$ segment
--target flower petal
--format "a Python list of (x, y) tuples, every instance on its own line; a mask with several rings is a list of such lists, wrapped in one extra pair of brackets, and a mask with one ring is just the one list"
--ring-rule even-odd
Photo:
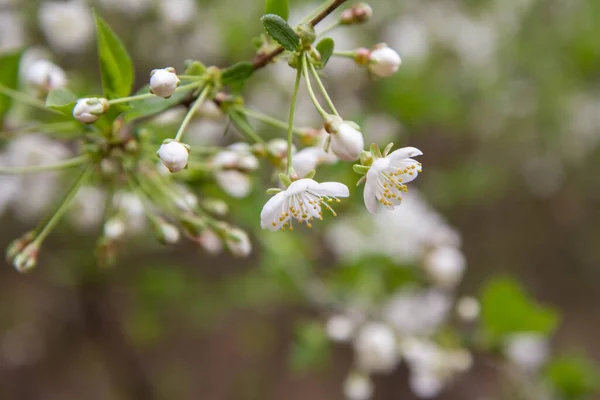
[(290, 217), (285, 218), (281, 221), (280, 218), (284, 208), (284, 204), (288, 196), (285, 191), (283, 191), (278, 193), (267, 201), (263, 207), (260, 217), (261, 219), (261, 228), (270, 230), (275, 231), (281, 228), (281, 227)]
[(335, 197), (349, 197), (349, 190), (347, 186), (341, 183), (337, 182), (324, 182), (320, 183), (316, 189), (313, 189), (314, 192), (320, 195)]
[(387, 158), (392, 162), (396, 162), (407, 158), (412, 157), (418, 156), (423, 154), (419, 149), (412, 147), (405, 147), (396, 150), (388, 155), (386, 158)]
[(376, 196), (377, 188), (377, 172), (369, 170), (365, 184), (363, 196), (364, 198), (365, 205), (368, 211), (374, 214), (376, 214), (378, 206), (378, 201)]

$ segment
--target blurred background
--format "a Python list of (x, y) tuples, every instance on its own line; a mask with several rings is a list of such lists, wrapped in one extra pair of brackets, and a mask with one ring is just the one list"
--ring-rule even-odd
[[(422, 149), (423, 174), (410, 186), (414, 196), (399, 213), (367, 217), (354, 173), (347, 162), (321, 167), (316, 178), (346, 182), (354, 196), (337, 207), (338, 214), (311, 229), (272, 233), (259, 230), (259, 216), (273, 170), (265, 166), (248, 197), (234, 200), (212, 182), (202, 182), (197, 192), (225, 199), (230, 207), (229, 217), (250, 234), (254, 254), (239, 260), (226, 253), (211, 254), (196, 244), (184, 243), (165, 248), (148, 235), (135, 235), (120, 244), (117, 266), (99, 270), (92, 256), (99, 227), (94, 221), (93, 199), (82, 202), (45, 244), (37, 269), (22, 276), (6, 262), (0, 270), (0, 399), (335, 399), (352, 398), (343, 382), (356, 366), (356, 345), (330, 341), (332, 309), (320, 306), (320, 290), (335, 294), (343, 309), (365, 309), (386, 301), (409, 281), (423, 287), (438, 286), (454, 300), (469, 295), (483, 302), (483, 328), (455, 325), (453, 333), (473, 355), (472, 367), (445, 383), (439, 399), (597, 398), (592, 389), (599, 383), (593, 363), (600, 358), (600, 180), (600, 17), (598, 0), (372, 0), (373, 18), (363, 25), (332, 30), (337, 50), (350, 50), (385, 42), (400, 53), (404, 64), (391, 79), (375, 79), (349, 59), (333, 59), (324, 71), (325, 82), (340, 113), (362, 125), (365, 141)], [(251, 39), (262, 33), (263, 1), (123, 0), (54, 1), (4, 0), (0, 2), (0, 52), (32, 46), (66, 70), (70, 89), (81, 95), (98, 92), (100, 86), (91, 7), (104, 17), (120, 36), (135, 62), (137, 88), (144, 86), (152, 69), (170, 66), (183, 70), (183, 60), (194, 59), (219, 67), (254, 57)], [(488, 296), (495, 279), (522, 288), (528, 301), (552, 314), (543, 332), (554, 354), (576, 354), (574, 373), (542, 368), (533, 380), (568, 382), (553, 393), (515, 389), (521, 382), (489, 360), (503, 359), (501, 346), (478, 338), (494, 330)], [(19, 200), (1, 200), (7, 183), (0, 181), (0, 245), (4, 248), (15, 238), (33, 227), (45, 205), (32, 207), (31, 202), (51, 202), (61, 178), (44, 177), (24, 183)], [(261, 69), (242, 91), (248, 106), (285, 120), (295, 72), (282, 63)], [(397, 368), (373, 375), (374, 399), (416, 399), (418, 395), (408, 382), (410, 370), (402, 361)], [(190, 143), (216, 145), (233, 142), (236, 137), (222, 135), (226, 121), (198, 120), (190, 128)], [(440, 244), (460, 252), (449, 284), (427, 269), (429, 251)], [(298, 125), (318, 127), (319, 120), (305, 92), (300, 91)], [(290, 22), (298, 21), (317, 5), (291, 0)], [(18, 124), (21, 114), (17, 108), (5, 124)], [(410, 275), (424, 261), (426, 278)], [(266, 138), (282, 134), (257, 125)], [(417, 308), (407, 310), (409, 320), (420, 317)], [(163, 122), (165, 130), (178, 128), (171, 122)], [(448, 304), (445, 321), (455, 311)]]

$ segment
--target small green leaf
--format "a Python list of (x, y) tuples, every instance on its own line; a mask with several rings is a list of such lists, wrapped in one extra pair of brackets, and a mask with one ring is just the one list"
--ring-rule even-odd
[[(14, 51), (16, 52), (5, 53), (0, 55), (0, 85), (4, 86), (10, 89), (16, 90), (18, 82), (18, 74), (19, 64), (22, 52), (20, 51)], [(2, 121), (3, 117), (10, 107), (12, 103), (12, 98), (3, 94), (0, 94), (0, 128), (2, 125)]]
[(545, 371), (545, 375), (550, 381), (554, 390), (560, 395), (562, 399), (576, 400), (580, 399), (591, 398), (593, 394), (598, 394), (600, 390), (600, 371), (597, 366), (590, 360), (582, 355), (574, 354), (568, 354), (556, 357), (548, 363)]
[(334, 42), (332, 38), (326, 37), (319, 41), (319, 42), (316, 46), (317, 51), (320, 53), (321, 59), (320, 61), (323, 68), (326, 65), (334, 50)]
[(96, 26), (98, 53), (103, 87), (105, 97), (110, 99), (128, 96), (132, 88), (134, 77), (133, 65), (131, 59), (122, 43), (115, 33), (101, 17), (94, 13)]
[(296, 337), (291, 350), (290, 358), (291, 366), (294, 371), (301, 372), (316, 369), (322, 369), (328, 365), (330, 358), (329, 342), (323, 327), (316, 323), (299, 323), (296, 329)]
[(78, 99), (76, 95), (69, 91), (64, 89), (54, 89), (48, 93), (46, 100), (46, 106), (61, 112), (67, 115), (71, 115), (74, 106), (77, 100)]
[(221, 78), (221, 82), (225, 85), (231, 84), (236, 82), (240, 82), (245, 80), (252, 75), (253, 71), (252, 63), (245, 61), (243, 62), (239, 62), (231, 66), (225, 70), (222, 74)]
[(206, 70), (205, 66), (202, 62), (198, 61), (191, 60), (187, 60), (184, 62), (185, 70), (184, 75), (195, 75), (200, 76), (204, 74)]
[(292, 52), (298, 50), (300, 47), (300, 38), (292, 28), (288, 25), (286, 21), (279, 16), (274, 14), (267, 14), (260, 19), (268, 34), (275, 40), (285, 49)]
[(558, 316), (555, 310), (538, 304), (535, 300), (529, 297), (518, 282), (511, 278), (505, 277), (500, 277), (492, 280), (485, 286), (481, 297), (483, 326), (488, 337), (492, 342), (497, 343), (509, 334), (519, 332), (534, 332), (546, 335), (551, 334), (556, 328), (558, 321)]
[(289, 13), (289, 7), (288, 0), (265, 0), (265, 14), (274, 14), (280, 16), (282, 19), (287, 21)]

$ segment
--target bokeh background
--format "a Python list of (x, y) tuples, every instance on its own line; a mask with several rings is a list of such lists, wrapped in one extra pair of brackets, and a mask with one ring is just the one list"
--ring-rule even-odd
[[(367, 143), (410, 145), (423, 150), (424, 173), (412, 185), (460, 236), (467, 267), (456, 293), (477, 296), (493, 276), (510, 275), (520, 280), (531, 297), (555, 309), (561, 318), (551, 341), (553, 349), (578, 352), (596, 361), (600, 356), (600, 245), (600, 81), (600, 2), (593, 0), (372, 0), (373, 18), (363, 26), (339, 28), (331, 33), (340, 51), (384, 41), (400, 53), (404, 64), (392, 79), (374, 79), (348, 59), (333, 60), (324, 72), (326, 84), (341, 113), (361, 124)], [(121, 244), (117, 266), (99, 270), (92, 257), (98, 229), (78, 230), (76, 224), (64, 223), (46, 242), (36, 271), (21, 276), (6, 262), (0, 270), (0, 399), (343, 399), (342, 385), (352, 364), (353, 351), (350, 345), (329, 344), (315, 362), (310, 353), (298, 356), (299, 326), (326, 320), (329, 313), (307, 299), (286, 270), (305, 271), (308, 265), (317, 276), (335, 277), (335, 268), (344, 268), (336, 242), (347, 240), (343, 230), (331, 233), (332, 226), (364, 213), (361, 188), (338, 209), (338, 219), (330, 218), (310, 231), (260, 232), (259, 217), (271, 171), (265, 168), (248, 199), (231, 199), (213, 184), (203, 184), (201, 191), (227, 200), (230, 218), (250, 233), (254, 251), (250, 258), (237, 259), (226, 253), (212, 255), (189, 242), (163, 248), (150, 236), (136, 236)], [(254, 56), (251, 40), (262, 32), (259, 19), (264, 9), (263, 1), (110, 0), (68, 1), (75, 19), (67, 12), (51, 16), (52, 2), (25, 0), (0, 0), (0, 51), (36, 45), (67, 71), (70, 89), (83, 95), (100, 87), (91, 6), (106, 19), (123, 40), (135, 63), (138, 89), (144, 85), (151, 69), (172, 65), (179, 70), (187, 58), (221, 66)], [(248, 105), (285, 120), (294, 72), (284, 64), (263, 68), (243, 90)], [(447, 386), (440, 399), (508, 399), (506, 379), (476, 351), (474, 367)], [(407, 369), (403, 364), (392, 373), (374, 375), (376, 399), (416, 399), (407, 386)], [(35, 219), (16, 206), (5, 209), (0, 220), (0, 248), (35, 225)], [(223, 122), (197, 121), (192, 130), (194, 143), (224, 143), (234, 139), (222, 136)], [(353, 189), (357, 177), (346, 163), (320, 169), (318, 175), (345, 182)], [(297, 120), (301, 125), (317, 125), (318, 116), (302, 91)], [(290, 21), (298, 20), (315, 5), (293, 0)], [(353, 261), (360, 271), (381, 271), (373, 257), (359, 257)], [(410, 232), (391, 238), (401, 244)], [(267, 138), (281, 134), (264, 128)]]

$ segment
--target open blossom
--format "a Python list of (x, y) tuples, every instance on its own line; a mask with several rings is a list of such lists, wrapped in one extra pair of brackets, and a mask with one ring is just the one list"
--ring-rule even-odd
[(67, 80), (65, 72), (57, 65), (47, 60), (41, 59), (34, 61), (26, 67), (24, 74), (25, 80), (31, 85), (43, 91), (48, 91), (66, 86)]
[(75, 0), (71, 0), (66, 2), (60, 2), (56, 1), (48, 2), (42, 2), (38, 12), (40, 26), (49, 43), (54, 49), (67, 52), (78, 52), (83, 50), (93, 36), (94, 30), (94, 22), (88, 5), (81, 1)]
[(292, 230), (292, 217), (301, 223), (306, 222), (308, 227), (311, 227), (310, 221), (314, 219), (322, 219), (322, 207), (329, 209), (335, 215), (335, 213), (328, 203), (337, 200), (341, 197), (349, 197), (349, 191), (346, 185), (335, 182), (327, 182), (319, 183), (311, 179), (300, 179), (291, 183), (289, 187), (273, 196), (265, 205), (261, 213), (261, 228), (273, 231), (280, 229), (289, 225)]
[(258, 160), (251, 152), (250, 146), (245, 143), (234, 143), (225, 150), (218, 153), (213, 159), (211, 164), (214, 168), (214, 175), (216, 183), (229, 195), (236, 198), (242, 198), (247, 196), (252, 190), (252, 181), (249, 172), (256, 170), (259, 166)]
[(386, 208), (391, 209), (400, 204), (402, 200), (402, 194), (408, 190), (406, 184), (415, 179), (421, 171), (421, 163), (420, 163), (408, 157), (422, 155), (421, 151), (413, 147), (405, 147), (397, 150), (385, 157), (374, 160), (369, 170), (366, 175), (366, 181), (364, 191), (364, 199), (367, 210), (372, 213), (377, 213), (377, 202), (383, 204)]
[(354, 343), (354, 347), (358, 365), (362, 370), (374, 372), (385, 372), (393, 370), (399, 360), (396, 342), (396, 337), (393, 330), (388, 326), (381, 323), (371, 322), (361, 328), (356, 337)]
[(163, 163), (172, 173), (181, 171), (188, 165), (189, 151), (187, 146), (177, 141), (173, 140), (162, 144), (157, 152), (157, 154)]
[(368, 68), (374, 74), (381, 77), (388, 77), (394, 74), (399, 68), (401, 64), (401, 59), (397, 52), (386, 45), (379, 45), (370, 52)]

